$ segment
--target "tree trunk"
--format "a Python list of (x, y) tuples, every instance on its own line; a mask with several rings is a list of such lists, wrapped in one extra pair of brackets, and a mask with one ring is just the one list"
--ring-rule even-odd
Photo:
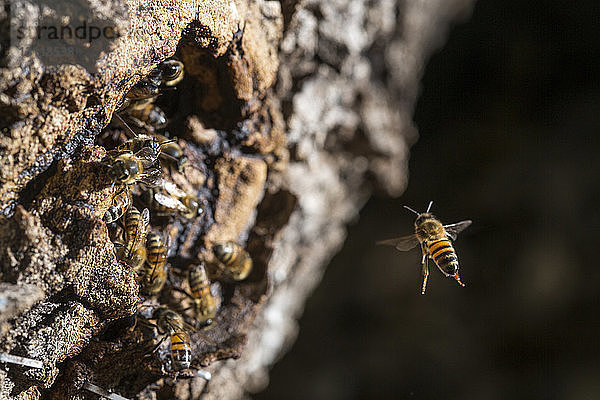
[[(346, 225), (375, 190), (397, 197), (406, 187), (409, 146), (417, 137), (411, 118), (425, 59), (443, 38), (450, 22), (469, 13), (471, 1), (440, 1), (261, 0), (159, 1), (90, 0), (40, 8), (36, 2), (14, 0), (0, 10), (3, 30), (0, 108), (3, 133), (0, 144), (0, 259), (2, 283), (0, 329), (2, 351), (43, 361), (43, 370), (6, 364), (0, 371), (0, 398), (94, 398), (82, 388), (86, 381), (128, 397), (189, 399), (196, 398), (235, 399), (263, 389), (268, 384), (268, 369), (295, 340), (304, 302), (319, 281), (327, 263), (344, 242)], [(140, 305), (138, 276), (129, 266), (116, 260), (113, 242), (118, 229), (102, 220), (119, 189), (109, 167), (115, 154), (107, 153), (129, 135), (120, 120), (122, 99), (135, 84), (171, 56), (183, 62), (186, 76), (173, 90), (165, 90), (155, 103), (170, 117), (167, 128), (189, 160), (183, 171), (163, 161), (162, 176), (198, 198), (203, 212), (192, 218), (151, 212), (150, 226), (171, 239), (167, 285), (157, 296)], [(207, 266), (220, 307), (214, 322), (199, 334), (192, 332), (192, 367), (184, 376), (202, 367), (213, 374), (209, 385), (200, 377), (174, 379), (167, 344), (152, 352), (161, 337), (150, 325), (153, 311), (160, 303), (180, 312), (191, 325), (195, 314), (183, 310), (192, 304), (178, 289), (189, 292), (186, 270), (201, 262)], [(226, 278), (213, 252), (214, 244), (232, 240), (244, 245), (255, 262), (251, 274), (241, 282)], [(87, 37), (65, 40), (65, 48), (51, 40), (51, 26), (79, 25), (85, 16)], [(145, 185), (133, 184), (134, 204), (142, 210)], [(92, 26), (111, 29), (94, 39)]]

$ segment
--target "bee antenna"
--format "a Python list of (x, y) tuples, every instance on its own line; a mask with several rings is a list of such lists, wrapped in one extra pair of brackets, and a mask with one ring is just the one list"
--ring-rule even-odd
[(113, 114), (116, 115), (122, 125), (123, 126), (129, 131), (134, 138), (139, 136), (137, 133), (132, 130), (132, 129), (118, 113)]
[(416, 214), (417, 215), (418, 215), (420, 214), (411, 208), (405, 205), (403, 207), (412, 212)]
[(434, 201), (430, 201), (426, 212), (429, 212), (432, 206), (433, 202)]

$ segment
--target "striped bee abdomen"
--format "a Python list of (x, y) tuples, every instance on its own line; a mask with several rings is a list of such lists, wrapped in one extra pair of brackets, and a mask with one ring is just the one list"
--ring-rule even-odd
[(191, 364), (192, 353), (190, 343), (190, 338), (187, 332), (183, 331), (175, 332), (171, 335), (171, 355), (173, 363), (173, 366), (176, 371), (180, 371), (189, 368)]
[(205, 268), (201, 265), (199, 265), (190, 269), (189, 274), (189, 282), (192, 296), (196, 298), (200, 298), (205, 295), (210, 294), (210, 282), (206, 273)]
[(458, 259), (454, 249), (449, 239), (447, 238), (444, 238), (435, 240), (428, 245), (430, 254), (440, 269), (448, 275), (455, 276), (458, 270)]

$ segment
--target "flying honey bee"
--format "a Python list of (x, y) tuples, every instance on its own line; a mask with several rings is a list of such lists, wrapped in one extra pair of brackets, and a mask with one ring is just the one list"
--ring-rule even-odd
[(132, 204), (132, 200), (131, 193), (127, 185), (123, 185), (121, 189), (113, 196), (112, 204), (106, 212), (103, 219), (107, 224), (114, 222), (123, 216), (123, 215)]
[(152, 296), (157, 295), (163, 289), (167, 276), (167, 271), (166, 267), (168, 248), (168, 242), (163, 241), (162, 236), (155, 232), (151, 232), (147, 234), (146, 251), (146, 262), (142, 268), (142, 277), (140, 285), (142, 293)]
[(125, 244), (117, 243), (115, 245), (117, 252), (117, 258), (135, 269), (139, 268), (144, 262), (146, 258), (146, 251), (145, 242), (149, 224), (149, 212), (147, 208), (143, 209), (142, 213), (132, 205), (128, 210), (125, 216)]
[(460, 286), (465, 286), (461, 281), (458, 273), (459, 267), (458, 258), (450, 240), (456, 240), (458, 234), (472, 223), (471, 219), (448, 225), (443, 225), (430, 211), (433, 201), (431, 201), (425, 213), (419, 213), (404, 205), (404, 207), (417, 215), (414, 225), (415, 227), (415, 234), (381, 241), (376, 244), (390, 245), (394, 246), (401, 251), (408, 251), (420, 244), (422, 253), (422, 265), (423, 281), (421, 294), (425, 294), (426, 287), (429, 274), (428, 264), (429, 258), (433, 260), (440, 271), (447, 277), (454, 277)]
[[(166, 338), (170, 338), (170, 352), (173, 369), (177, 374), (181, 371), (189, 369), (191, 365), (192, 357), (191, 343), (189, 331), (199, 333), (195, 328), (185, 322), (182, 316), (166, 307), (162, 306), (153, 311), (152, 318), (156, 320), (156, 325), (157, 331), (160, 335), (164, 335), (163, 338), (154, 349), (155, 352)], [(212, 344), (216, 343), (203, 335), (203, 338)]]
[(213, 247), (213, 251), (216, 257), (221, 264), (223, 272), (228, 276), (237, 281), (245, 279), (249, 274), (253, 266), (253, 262), (247, 251), (241, 247), (237, 242), (228, 241), (227, 242), (219, 243)]
[(173, 216), (179, 213), (185, 218), (194, 218), (203, 212), (196, 197), (187, 193), (181, 189), (175, 184), (166, 180), (162, 180), (159, 186), (155, 188), (150, 188), (142, 194), (142, 199), (148, 206), (157, 211), (159, 215), (169, 216)]

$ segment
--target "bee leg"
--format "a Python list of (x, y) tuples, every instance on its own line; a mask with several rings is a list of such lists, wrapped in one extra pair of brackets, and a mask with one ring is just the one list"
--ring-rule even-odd
[(172, 290), (174, 290), (184, 294), (191, 299), (194, 300), (194, 297), (186, 291), (180, 288), (176, 287), (172, 287)]
[(429, 257), (424, 257), (424, 261), (422, 264), (423, 281), (422, 286), (421, 294), (424, 295), (425, 293), (429, 274), (428, 265), (428, 263)]
[(465, 287), (465, 285), (460, 279), (458, 272), (454, 275), (454, 277), (460, 286)]
[(146, 357), (148, 357), (155, 353), (159, 348), (162, 344), (169, 336), (165, 334), (163, 337), (155, 347), (154, 347), (152, 351), (147, 354), (146, 353)]

